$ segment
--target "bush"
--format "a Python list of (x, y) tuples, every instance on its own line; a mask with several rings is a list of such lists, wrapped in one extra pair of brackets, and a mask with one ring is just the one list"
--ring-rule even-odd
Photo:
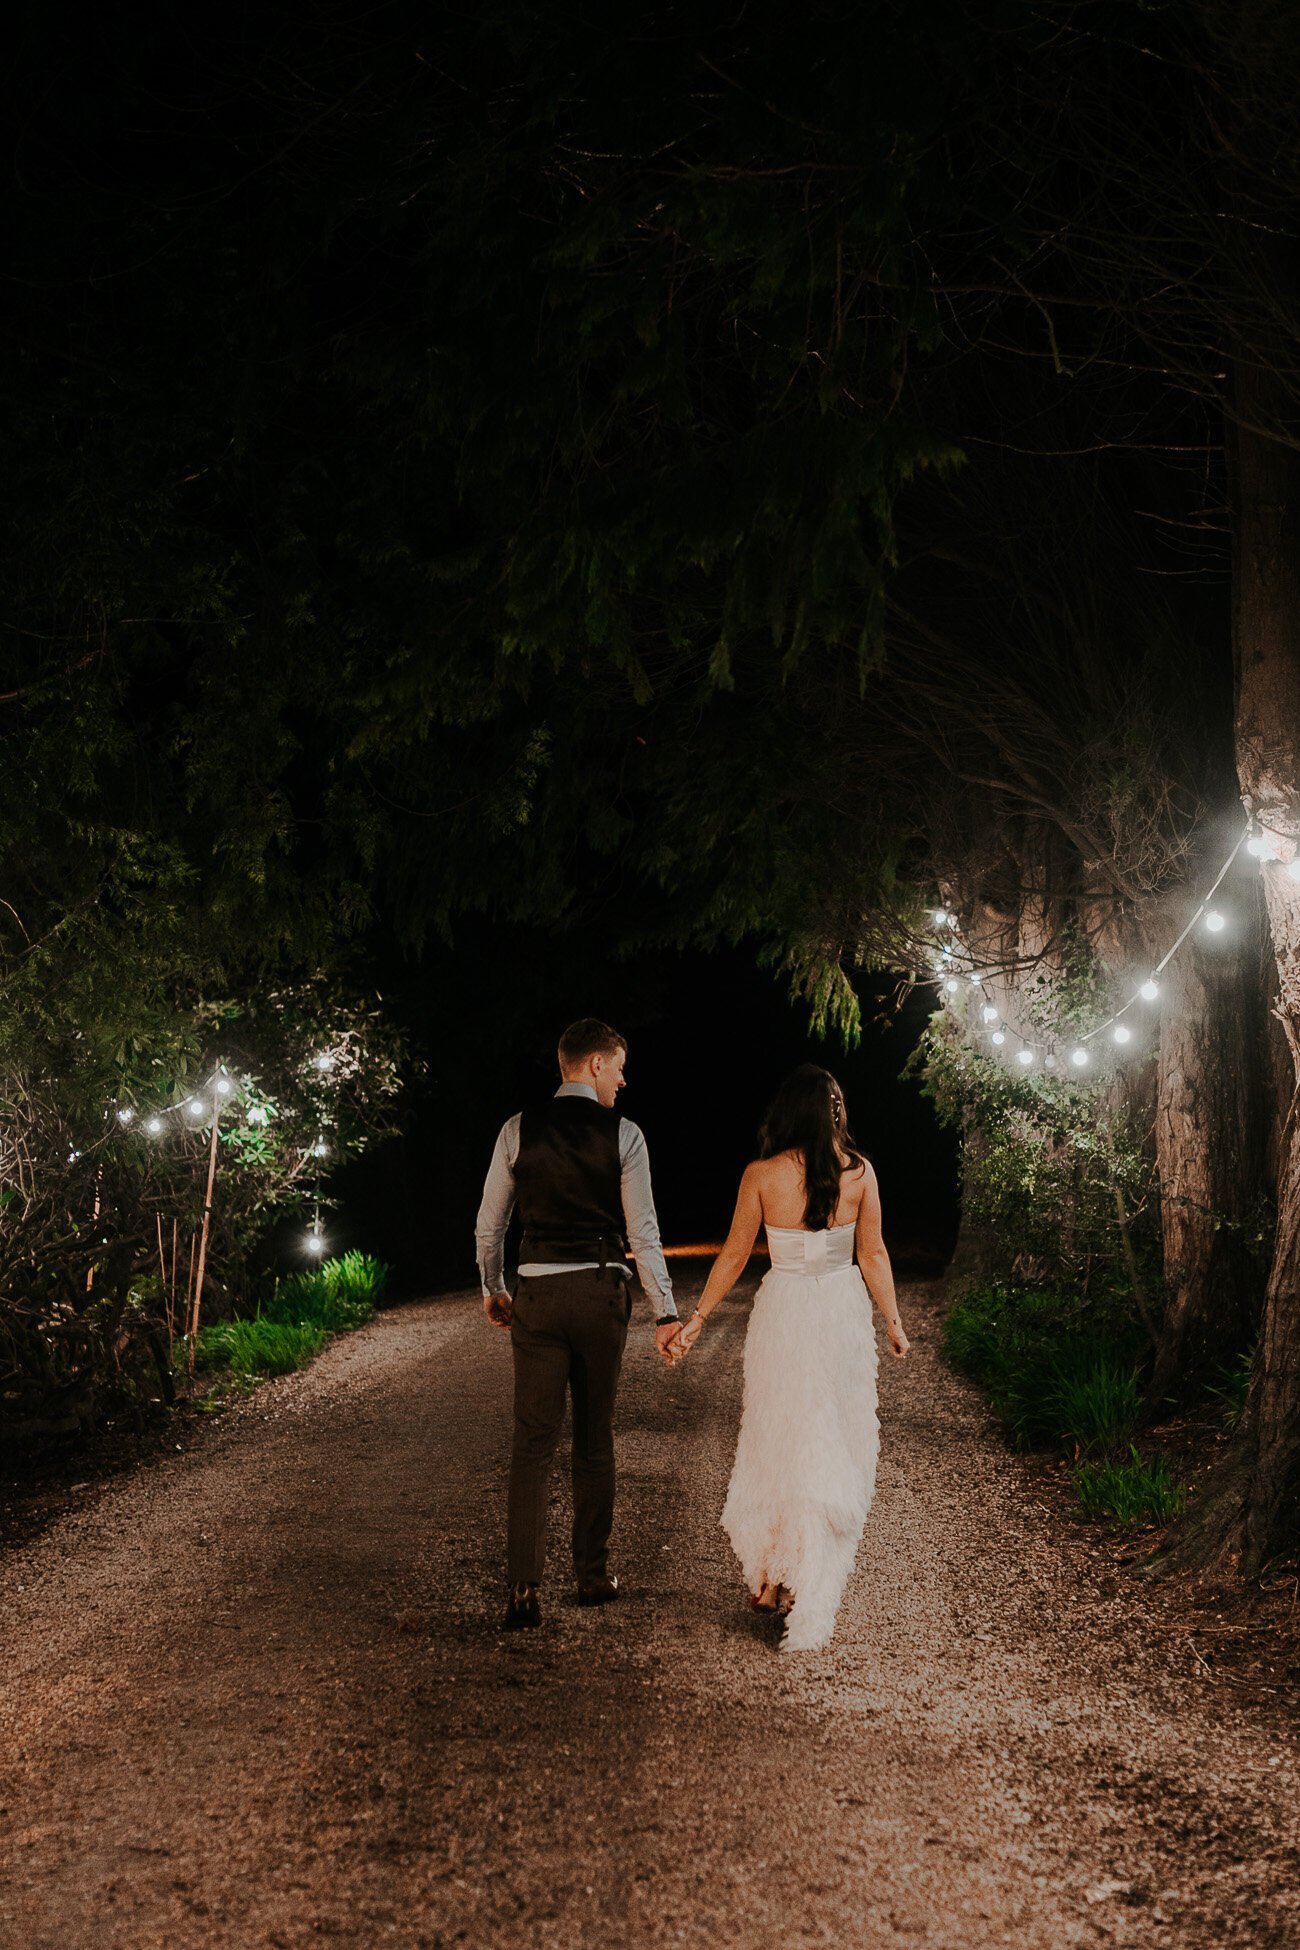
[(1057, 1422), (1058, 1432), (1063, 1441), (1076, 1443), (1081, 1450), (1108, 1451), (1129, 1440), (1137, 1426), (1140, 1410), (1138, 1380), (1134, 1367), (1107, 1350), (1085, 1346), (1074, 1348), (1057, 1360), (1048, 1405)]
[(385, 1289), (390, 1270), (384, 1263), (356, 1251), (278, 1283), (274, 1294), (253, 1319), (215, 1323), (200, 1330), (195, 1349), (196, 1366), (202, 1370), (224, 1370), (235, 1376), (286, 1373), (306, 1365), (323, 1347), (332, 1334), (359, 1328), (373, 1317), (376, 1302)]
[(328, 1338), (327, 1330), (315, 1324), (257, 1319), (215, 1323), (200, 1329), (195, 1346), (195, 1365), (203, 1371), (224, 1370), (235, 1376), (287, 1373), (304, 1366), (319, 1352)]
[(1256, 1350), (1252, 1347), (1239, 1355), (1235, 1363), (1221, 1369), (1219, 1384), (1210, 1384), (1207, 1391), (1221, 1403), (1221, 1425), (1230, 1433), (1235, 1433), (1241, 1425), (1254, 1366)]
[(1186, 1490), (1173, 1482), (1164, 1459), (1146, 1462), (1132, 1444), (1127, 1459), (1084, 1464), (1077, 1470), (1075, 1479), (1079, 1500), (1087, 1514), (1097, 1517), (1111, 1516), (1128, 1523), (1146, 1518), (1163, 1525), (1179, 1515), (1186, 1501)]
[(1104, 1448), (1128, 1439), (1137, 1423), (1139, 1403), (1134, 1357), (1139, 1335), (1118, 1294), (1090, 1300), (1069, 1288), (1022, 1288), (997, 1284), (969, 1289), (951, 1308), (943, 1324), (943, 1350), (954, 1367), (979, 1382), (1017, 1447)]
[(331, 1332), (349, 1331), (363, 1325), (373, 1317), (377, 1303), (386, 1288), (391, 1269), (385, 1263), (354, 1250), (315, 1269), (279, 1281), (272, 1297), (259, 1310), (262, 1320), (312, 1324)]

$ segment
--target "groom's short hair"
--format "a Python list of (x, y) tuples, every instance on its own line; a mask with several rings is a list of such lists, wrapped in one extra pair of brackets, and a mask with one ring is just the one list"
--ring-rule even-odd
[(591, 1056), (597, 1054), (612, 1056), (620, 1049), (627, 1051), (627, 1041), (623, 1035), (604, 1022), (594, 1018), (582, 1018), (571, 1024), (560, 1037), (558, 1047), (558, 1060), (562, 1071), (578, 1067)]

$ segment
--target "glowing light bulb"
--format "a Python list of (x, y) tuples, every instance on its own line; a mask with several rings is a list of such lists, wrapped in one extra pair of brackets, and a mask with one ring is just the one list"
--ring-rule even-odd
[(973, 971), (968, 978), (972, 986), (978, 987), (982, 984), (983, 978), (982, 974), (978, 971)]
[(315, 1068), (322, 1073), (327, 1073), (333, 1070), (335, 1059), (329, 1052), (321, 1052), (313, 1059)]
[(1158, 983), (1153, 979), (1148, 979), (1141, 987), (1139, 993), (1145, 1000), (1152, 1001), (1158, 998), (1160, 992)]
[(207, 1107), (203, 1099), (195, 1098), (188, 1101), (185, 1107), (188, 1113), (197, 1120), (201, 1119), (206, 1115)]
[(944, 983), (945, 989), (948, 993), (956, 993), (960, 987), (960, 983), (954, 978), (950, 978)]
[(1006, 1043), (1007, 1038), (1005, 1032), (999, 1029), (993, 1032), (991, 1039), (993, 1044), (1000, 1047)]
[(1048, 1052), (1044, 1058), (1044, 1064), (1047, 1069), (1054, 1069), (1057, 1065), (1057, 1059), (1054, 1053)]
[(983, 1021), (987, 1024), (992, 1024), (997, 1022), (999, 1018), (999, 1011), (991, 1005), (985, 1005), (982, 1009), (981, 1013)]
[(1083, 1068), (1089, 1063), (1089, 1055), (1086, 1049), (1077, 1046), (1071, 1053), (1071, 1061), (1076, 1067)]
[(1224, 915), (1216, 910), (1209, 910), (1204, 917), (1204, 925), (1208, 931), (1216, 933), (1223, 930), (1226, 924)]
[(936, 908), (933, 913), (932, 917), (934, 926), (941, 928), (948, 925), (950, 917), (945, 909), (941, 908)]
[(229, 1096), (233, 1090), (233, 1085), (229, 1079), (223, 1076), (217, 1079), (214, 1088), (217, 1095), (224, 1098)]
[(307, 1235), (304, 1243), (307, 1251), (314, 1255), (324, 1251), (325, 1243), (322, 1233), (317, 1229), (313, 1228)]
[(1022, 1047), (1017, 1053), (1017, 1060), (1022, 1066), (1027, 1067), (1033, 1063), (1034, 1059), (1034, 1053), (1030, 1048)]
[(162, 1121), (159, 1117), (155, 1116), (147, 1120), (144, 1128), (150, 1136), (160, 1135), (164, 1127)]
[(1112, 1033), (1114, 1042), (1121, 1045), (1129, 1043), (1132, 1037), (1132, 1031), (1123, 1023), (1116, 1025)]
[(118, 1107), (117, 1114), (118, 1121), (124, 1126), (128, 1126), (133, 1122), (135, 1114), (134, 1109), (129, 1106)]
[(311, 1155), (318, 1158), (326, 1158), (329, 1154), (329, 1148), (326, 1142), (322, 1140), (318, 1140), (311, 1148)]
[(75, 1149), (71, 1149), (68, 1154), (68, 1162), (75, 1162), (80, 1158), (81, 1154), (79, 1150)]

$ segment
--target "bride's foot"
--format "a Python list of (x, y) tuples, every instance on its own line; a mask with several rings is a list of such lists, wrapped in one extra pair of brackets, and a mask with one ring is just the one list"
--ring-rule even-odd
[(757, 1611), (776, 1614), (783, 1616), (790, 1612), (795, 1602), (795, 1594), (782, 1583), (771, 1583), (765, 1580), (757, 1593), (751, 1596), (751, 1606)]

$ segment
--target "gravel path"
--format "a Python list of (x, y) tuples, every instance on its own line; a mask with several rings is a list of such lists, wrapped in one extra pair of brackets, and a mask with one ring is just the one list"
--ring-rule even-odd
[(1028, 1468), (1002, 1448), (974, 1394), (937, 1360), (937, 1297), (917, 1287), (902, 1296), (915, 1351), (905, 1365), (881, 1357), (883, 1456), (879, 1492), (830, 1650), (778, 1659), (772, 1624), (749, 1615), (718, 1520), (737, 1422), (747, 1293), (728, 1301), (695, 1356), (670, 1375), (656, 1363), (643, 1308), (624, 1365), (616, 1562), (629, 1596), (608, 1611), (579, 1611), (563, 1576), (560, 1493), (543, 1630), (507, 1639), (497, 1633), (509, 1408), (508, 1349), (466, 1297), (392, 1313), (228, 1413), (195, 1451), (143, 1469), (0, 1564), (0, 1944), (7, 1950), (183, 1950), (195, 1946), (665, 1945), (1031, 1946), (1300, 1944), (1300, 1743), (1224, 1706), (1222, 1693), (1171, 1667), (1138, 1591), (1105, 1596), (1087, 1578), (1087, 1551), (1032, 1499)]

